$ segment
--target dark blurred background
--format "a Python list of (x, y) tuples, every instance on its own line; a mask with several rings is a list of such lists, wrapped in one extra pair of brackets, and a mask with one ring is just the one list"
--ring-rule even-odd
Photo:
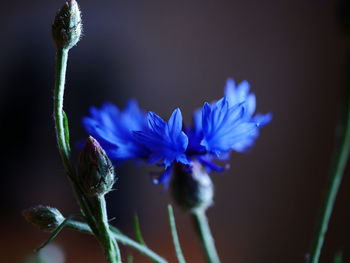
[[(336, 124), (339, 117), (344, 88), (345, 68), (349, 55), (346, 27), (348, 2), (324, 0), (265, 1), (253, 0), (200, 1), (116, 0), (95, 1), (80, 0), (80, 4), (83, 14), (84, 36), (78, 46), (71, 50), (69, 57), (65, 109), (69, 117), (72, 141), (77, 142), (87, 137), (80, 122), (92, 104), (98, 106), (105, 101), (110, 101), (122, 107), (129, 97), (136, 98), (144, 109), (154, 111), (167, 119), (175, 107), (180, 107), (187, 122), (191, 120), (191, 112), (205, 102), (220, 98), (227, 77), (233, 77), (237, 81), (248, 80), (257, 98), (259, 112), (273, 112), (273, 122), (262, 130), (261, 136), (248, 155), (232, 155), (232, 169), (223, 174), (212, 174), (216, 187), (215, 206), (209, 209), (209, 216), (218, 249), (223, 262), (257, 263), (262, 262), (279, 262), (288, 263), (305, 262), (328, 181)], [(31, 205), (44, 204), (55, 206), (65, 215), (78, 212), (78, 208), (62, 168), (56, 147), (52, 118), (52, 92), (54, 81), (55, 50), (50, 35), (50, 26), (56, 12), (63, 4), (62, 0), (42, 1), (2, 1), (0, 12), (0, 106), (2, 155), (1, 159), (0, 262), (22, 262), (48, 236), (25, 222), (21, 215), (21, 210)], [(119, 179), (115, 191), (108, 196), (108, 203), (113, 224), (132, 236), (132, 217), (137, 210), (146, 240), (150, 246), (173, 262), (175, 258), (167, 219), (166, 206), (171, 200), (168, 193), (162, 193), (161, 188), (151, 184), (148, 174), (154, 167), (141, 168), (127, 163), (117, 171)], [(338, 249), (344, 251), (344, 262), (350, 262), (350, 228), (349, 195), (350, 179), (347, 172), (337, 201), (321, 262), (331, 262)], [(104, 262), (102, 252), (94, 238), (65, 229), (55, 242), (64, 252), (69, 263), (88, 262)], [(188, 216), (176, 207), (176, 217), (185, 255), (189, 262), (199, 263), (204, 262), (197, 239)], [(133, 252), (137, 262), (150, 262), (131, 250), (123, 249), (123, 255)]]

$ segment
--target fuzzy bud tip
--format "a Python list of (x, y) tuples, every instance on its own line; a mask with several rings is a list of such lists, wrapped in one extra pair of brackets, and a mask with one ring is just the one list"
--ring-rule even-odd
[(52, 26), (52, 35), (57, 48), (62, 49), (69, 49), (76, 45), (80, 39), (82, 32), (82, 28), (81, 13), (78, 5), (75, 0), (68, 0), (64, 5), (58, 12), (55, 17), (54, 22)]
[(26, 220), (40, 229), (46, 232), (53, 232), (65, 219), (61, 213), (60, 212), (60, 211), (55, 208), (49, 206), (37, 205), (39, 206), (32, 207), (24, 210), (22, 213)]

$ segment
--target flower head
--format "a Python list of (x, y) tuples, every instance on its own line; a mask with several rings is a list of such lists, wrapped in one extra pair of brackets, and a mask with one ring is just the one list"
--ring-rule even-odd
[(101, 109), (91, 107), (90, 112), (91, 116), (83, 119), (86, 130), (99, 141), (111, 159), (117, 161), (129, 159), (140, 160), (145, 160), (165, 167), (165, 172), (159, 176), (155, 182), (168, 185), (173, 168), (176, 165), (192, 168), (194, 161), (199, 163), (208, 171), (223, 171), (226, 167), (222, 168), (214, 163), (214, 159), (227, 160), (232, 151), (244, 152), (253, 145), (259, 134), (260, 128), (269, 123), (272, 118), (272, 114), (260, 114), (254, 115), (256, 107), (256, 100), (255, 95), (249, 92), (249, 83), (244, 81), (236, 86), (232, 79), (228, 79), (225, 89), (225, 97), (211, 103), (204, 103), (203, 107), (194, 112), (192, 126), (183, 125), (182, 115), (179, 109), (175, 109), (167, 122), (153, 112), (146, 114), (140, 109), (135, 101), (130, 101), (125, 109), (121, 111), (112, 104), (104, 104)]

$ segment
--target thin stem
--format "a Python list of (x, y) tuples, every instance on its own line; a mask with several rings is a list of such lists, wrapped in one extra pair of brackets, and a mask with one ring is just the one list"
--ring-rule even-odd
[(214, 240), (211, 233), (207, 218), (204, 210), (203, 209), (199, 209), (192, 212), (193, 220), (203, 248), (205, 252), (207, 259), (209, 263), (220, 263), (220, 259), (219, 258), (215, 247)]
[(71, 166), (69, 162), (70, 153), (69, 148), (66, 144), (67, 141), (65, 132), (64, 123), (63, 103), (65, 83), (66, 72), (68, 56), (68, 49), (58, 49), (56, 55), (56, 80), (54, 94), (54, 111), (55, 127), (59, 151), (64, 165), (67, 171), (71, 172)]
[(75, 170), (72, 165), (70, 161), (70, 151), (69, 140), (67, 132), (68, 128), (67, 123), (66, 124), (67, 120), (64, 115), (63, 108), (64, 92), (65, 86), (66, 72), (68, 57), (68, 49), (57, 49), (56, 56), (56, 76), (54, 94), (54, 106), (53, 113), (54, 111), (55, 129), (56, 135), (59, 152), (65, 169), (73, 188), (73, 190), (84, 215), (89, 225), (97, 238), (99, 232), (93, 212), (92, 206), (88, 199), (84, 195), (81, 190), (79, 185), (76, 181)]
[[(148, 248), (142, 245), (123, 234), (115, 228), (113, 226), (109, 226), (112, 233), (113, 238), (118, 242), (119, 242), (124, 245), (128, 246), (138, 251), (153, 260), (158, 263), (168, 263), (167, 261)], [(75, 230), (86, 233), (90, 234), (94, 234), (93, 233), (90, 227), (85, 223), (73, 220), (69, 220), (66, 226)]]
[(119, 242), (126, 246), (128, 246), (134, 249), (147, 256), (156, 262), (161, 263), (168, 263), (167, 261), (158, 255), (147, 247), (142, 245), (123, 234), (115, 228), (111, 226), (110, 227), (110, 228), (113, 233), (115, 239)]
[(331, 182), (328, 189), (321, 217), (320, 219), (319, 228), (315, 235), (313, 248), (308, 263), (318, 263), (321, 253), (329, 223), (332, 213), (336, 199), (346, 166), (349, 157), (350, 145), (350, 91), (347, 92), (345, 103), (346, 108), (343, 125), (342, 135), (339, 142), (339, 147), (336, 152), (334, 167), (331, 173)]
[(104, 196), (97, 196), (94, 200), (96, 205), (95, 209), (96, 213), (96, 217), (98, 225), (99, 233), (98, 238), (101, 244), (105, 251), (106, 259), (107, 257), (108, 262), (113, 263), (121, 263), (121, 259), (120, 252), (117, 242), (112, 238), (111, 233), (109, 226), (107, 214), (106, 204)]
[(54, 94), (54, 107), (53, 112), (55, 123), (55, 129), (57, 140), (58, 147), (61, 158), (69, 179), (73, 187), (74, 192), (76, 197), (83, 212), (90, 226), (91, 226), (96, 234), (97, 230), (94, 226), (95, 224), (95, 220), (91, 211), (92, 211), (89, 203), (82, 193), (79, 186), (76, 182), (74, 174), (76, 173), (70, 162), (70, 153), (69, 138), (67, 138), (67, 134), (64, 130), (69, 128), (65, 126), (65, 121), (63, 109), (64, 92), (65, 86), (66, 72), (68, 57), (68, 49), (57, 49), (56, 56), (56, 74)]
[(169, 220), (172, 236), (175, 249), (178, 260), (179, 263), (186, 263), (185, 259), (183, 255), (179, 240), (178, 233), (177, 235), (176, 224), (173, 209), (171, 205), (168, 205), (168, 210)]

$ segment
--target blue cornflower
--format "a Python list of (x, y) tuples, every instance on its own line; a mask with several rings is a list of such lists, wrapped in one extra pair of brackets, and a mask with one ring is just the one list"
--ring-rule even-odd
[(197, 156), (201, 161), (206, 163), (206, 166), (218, 171), (224, 170), (216, 165), (210, 161), (214, 158), (224, 160), (228, 158), (231, 150), (238, 152), (246, 152), (254, 143), (259, 134), (259, 129), (270, 122), (272, 118), (272, 114), (258, 114), (254, 116), (256, 105), (256, 100), (255, 95), (249, 92), (250, 87), (248, 82), (244, 81), (236, 86), (233, 79), (228, 79), (225, 88), (225, 95), (221, 100), (210, 103), (205, 103), (202, 109), (197, 109), (193, 115), (193, 126), (190, 128), (186, 127), (186, 134), (190, 137), (189, 142), (188, 152)]
[(255, 95), (249, 92), (249, 85), (246, 80), (236, 86), (232, 79), (228, 79), (225, 88), (225, 97), (211, 103), (204, 103), (203, 107), (194, 112), (192, 126), (184, 126), (180, 109), (175, 109), (167, 122), (153, 112), (146, 113), (138, 107), (136, 101), (130, 101), (123, 111), (108, 103), (103, 105), (101, 109), (91, 107), (90, 116), (83, 119), (84, 125), (89, 134), (96, 138), (101, 144), (111, 159), (117, 162), (128, 159), (143, 160), (163, 166), (166, 171), (154, 182), (163, 183), (167, 186), (170, 181), (170, 175), (175, 164), (185, 167), (191, 167), (193, 161), (200, 162), (207, 171), (221, 171), (225, 169), (212, 162), (216, 160), (226, 160), (232, 151), (244, 152), (251, 147), (258, 136), (260, 128), (269, 123), (272, 118), (272, 114), (260, 114), (254, 115), (256, 107), (256, 100)]

